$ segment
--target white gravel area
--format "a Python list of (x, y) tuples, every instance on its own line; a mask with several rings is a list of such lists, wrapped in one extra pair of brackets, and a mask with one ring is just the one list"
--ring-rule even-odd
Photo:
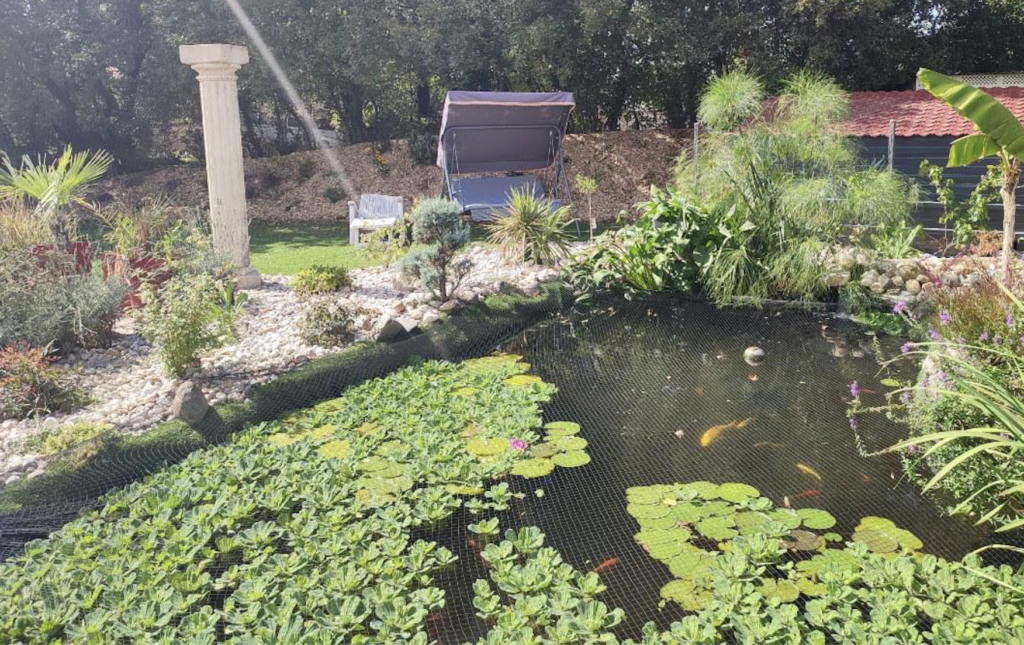
[[(125, 317), (115, 327), (115, 338), (110, 348), (76, 351), (58, 362), (72, 372), (74, 382), (94, 400), (91, 405), (69, 414), (55, 414), (28, 420), (7, 420), (0, 423), (0, 486), (44, 472), (46, 456), (25, 452), (24, 441), (33, 435), (71, 423), (94, 422), (107, 424), (124, 433), (139, 433), (170, 417), (171, 402), (180, 381), (164, 375), (152, 352), (152, 346), (137, 333), (133, 319)], [(264, 285), (250, 291), (245, 314), (238, 325), (236, 342), (203, 354), (196, 379), (210, 403), (245, 400), (251, 387), (293, 370), (310, 360), (343, 350), (345, 346), (326, 348), (307, 344), (299, 335), (297, 324), (304, 304), (288, 286), (288, 277), (264, 275)], [(445, 304), (419, 285), (403, 283), (395, 266), (352, 270), (353, 286), (335, 293), (335, 299), (366, 311), (357, 321), (358, 332), (352, 342), (373, 338), (390, 318), (403, 318), (404, 323), (422, 326), (436, 321), (443, 312), (498, 292), (505, 284), (533, 295), (542, 283), (559, 279), (556, 269), (527, 264), (509, 265), (502, 262), (496, 250), (476, 243), (465, 253), (475, 264), (454, 298)]]

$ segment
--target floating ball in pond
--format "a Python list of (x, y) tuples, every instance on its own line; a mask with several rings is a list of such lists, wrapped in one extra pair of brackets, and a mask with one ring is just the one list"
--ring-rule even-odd
[(761, 363), (765, 356), (764, 350), (759, 347), (751, 346), (744, 351), (744, 360), (748, 365), (755, 366)]

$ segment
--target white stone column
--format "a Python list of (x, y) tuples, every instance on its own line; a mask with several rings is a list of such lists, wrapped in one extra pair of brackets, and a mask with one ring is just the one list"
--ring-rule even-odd
[(209, 196), (211, 225), (214, 247), (236, 266), (236, 282), (240, 288), (251, 288), (259, 286), (261, 282), (259, 275), (250, 265), (248, 223), (246, 207), (242, 144), (236, 72), (249, 60), (247, 47), (221, 44), (180, 45), (179, 52), (180, 60), (197, 72), (200, 89), (205, 155)]

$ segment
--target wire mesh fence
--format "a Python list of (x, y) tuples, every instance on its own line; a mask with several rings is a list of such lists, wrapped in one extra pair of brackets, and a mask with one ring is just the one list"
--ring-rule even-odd
[[(554, 294), (541, 306), (470, 318), (360, 357), (361, 361), (327, 366), (293, 377), (292, 386), (258, 389), (246, 414), (203, 437), (205, 443), (144, 444), (100, 462), (84, 476), (58, 487), (55, 479), (21, 498), (21, 509), (0, 516), (0, 537), (6, 558), (24, 552), (24, 541), (46, 535), (81, 513), (106, 505), (105, 515), (78, 521), (74, 534), (86, 542), (73, 548), (126, 548), (112, 532), (100, 546), (87, 543), (91, 529), (118, 521), (138, 540), (156, 540), (168, 549), (196, 549), (184, 558), (194, 566), (164, 580), (139, 580), (139, 605), (148, 606), (153, 586), (165, 590), (169, 602), (189, 602), (185, 609), (167, 607), (169, 622), (146, 633), (161, 634), (207, 624), (206, 642), (245, 642), (265, 626), (252, 599), (298, 586), (305, 596), (273, 597), (278, 606), (360, 586), (352, 569), (377, 570), (372, 561), (422, 540), (455, 555), (455, 565), (435, 572), (428, 584), (443, 592), (444, 605), (415, 618), (430, 639), (445, 645), (471, 641), (487, 633), (474, 585), (495, 573), (481, 551), (481, 533), (472, 524), (492, 515), (505, 528), (537, 527), (566, 562), (580, 572), (598, 571), (606, 588), (602, 601), (625, 612), (626, 620), (614, 629), (619, 638), (642, 638), (642, 626), (651, 620), (662, 629), (685, 614), (679, 605), (662, 603), (662, 589), (674, 576), (636, 537), (644, 528), (629, 500), (636, 488), (688, 482), (737, 483), (752, 487), (779, 509), (820, 509), (835, 518), (834, 532), (848, 537), (865, 517), (888, 518), (921, 541), (921, 551), (953, 559), (992, 541), (986, 530), (942, 514), (936, 501), (925, 497), (906, 479), (897, 456), (865, 456), (895, 443), (906, 430), (881, 415), (861, 419), (855, 430), (846, 415), (852, 381), (858, 382), (868, 405), (885, 400), (877, 361), (894, 349), (832, 313), (787, 307), (725, 308), (678, 297), (652, 297), (640, 301), (602, 300), (583, 310), (569, 306), (564, 294)], [(410, 446), (486, 401), (496, 406), (495, 392), (472, 372), (455, 372), (457, 389), (435, 400), (429, 395), (454, 373), (440, 369), (393, 380), (377, 379), (420, 359), (459, 361), (497, 352), (520, 356), (531, 374), (558, 388), (534, 421), (576, 423), (590, 461), (578, 467), (559, 467), (538, 476), (501, 475), (511, 494), (489, 514), (470, 498), (442, 513), (440, 523), (412, 521), (381, 539), (357, 531), (367, 516), (357, 491), (313, 464), (311, 451), (299, 444), (260, 467), (268, 443), (291, 446), (288, 436), (238, 432), (236, 426), (266, 421), (340, 394), (354, 409), (333, 405), (286, 418), (313, 434), (329, 419), (333, 428), (362, 423), (330, 448), (340, 453), (356, 448), (358, 435), (374, 433), (372, 419), (384, 424), (406, 419), (394, 435)], [(361, 482), (393, 469), (390, 486), (408, 476), (410, 496), (433, 489), (405, 467), (409, 452), (393, 440), (377, 445), (372, 469), (364, 469)], [(211, 512), (211, 527), (236, 510), (248, 518), (231, 541), (224, 535), (180, 535), (177, 526), (193, 525), (193, 514)], [(431, 499), (394, 497), (368, 509), (371, 517), (395, 520), (433, 507)], [(445, 472), (446, 450), (426, 443), (417, 464), (427, 473)], [(97, 497), (149, 473), (157, 473), (143, 493)], [(517, 423), (515, 408), (500, 408), (479, 421), (500, 426)], [(43, 606), (60, 612), (69, 590), (52, 587)], [(27, 556), (46, 568), (62, 555), (30, 548)], [(500, 460), (485, 441), (479, 447), (483, 465)], [(109, 608), (121, 601), (99, 588), (98, 605)], [(1017, 563), (1005, 552), (989, 552), (989, 563)], [(391, 398), (359, 398), (385, 383)], [(90, 622), (84, 614), (55, 620), (80, 626)], [(127, 520), (141, 513), (125, 504), (146, 505), (145, 520)], [(379, 643), (409, 642), (378, 631)], [(793, 564), (809, 560), (813, 553), (794, 551)], [(287, 641), (279, 625), (266, 642)], [(236, 564), (219, 564), (226, 553), (239, 553)], [(325, 484), (315, 495), (306, 488), (307, 480)], [(759, 347), (764, 359), (750, 360), (748, 347)], [(301, 565), (305, 557), (319, 563), (313, 570)], [(198, 488), (189, 494), (181, 481), (193, 481)], [(92, 594), (88, 583), (70, 595)], [(304, 624), (307, 631), (320, 624), (312, 616)]]

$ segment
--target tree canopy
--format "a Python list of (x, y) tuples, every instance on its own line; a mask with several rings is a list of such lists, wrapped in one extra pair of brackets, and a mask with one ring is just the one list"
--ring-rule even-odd
[[(915, 71), (923, 65), (951, 72), (995, 72), (1024, 69), (1024, 5), (1015, 0), (720, 0), (385, 0), (246, 0), (243, 5), (305, 100), (352, 142), (400, 137), (436, 123), (444, 90), (572, 90), (578, 96), (573, 131), (592, 131), (659, 124), (681, 126), (694, 119), (700, 93), (711, 77), (738, 66), (759, 74), (772, 92), (792, 72), (806, 67), (833, 76), (847, 90), (901, 89), (912, 86)], [(51, 153), (63, 147), (110, 149), (126, 166), (170, 156), (172, 127), (198, 119), (198, 94), (191, 71), (177, 61), (177, 46), (182, 43), (219, 42), (250, 44), (223, 0), (13, 0), (0, 5), (0, 148), (11, 155)], [(294, 112), (254, 49), (251, 63), (240, 72), (241, 103), (246, 119), (259, 112), (279, 124)], [(284, 151), (247, 137), (250, 154)]]

